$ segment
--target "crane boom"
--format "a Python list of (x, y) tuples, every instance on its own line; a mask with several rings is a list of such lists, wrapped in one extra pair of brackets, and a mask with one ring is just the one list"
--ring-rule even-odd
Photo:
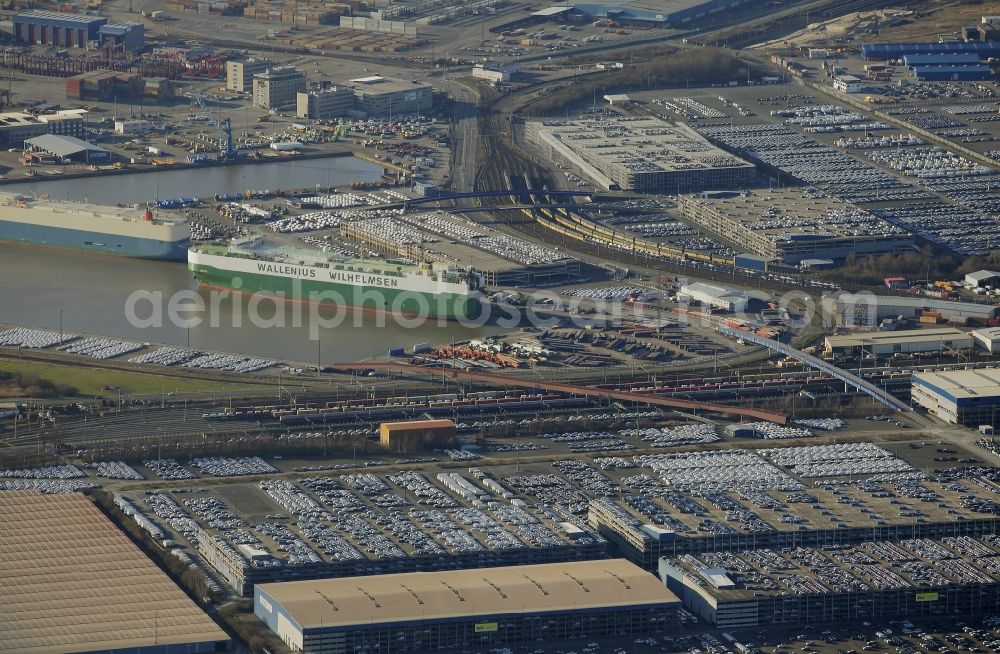
[(234, 159), (238, 157), (238, 153), (233, 144), (231, 120), (228, 116), (224, 120), (219, 120), (208, 106), (203, 97), (197, 93), (191, 94), (199, 106), (207, 112), (208, 122), (225, 135), (226, 139), (224, 149), (222, 153), (222, 158), (227, 159)]

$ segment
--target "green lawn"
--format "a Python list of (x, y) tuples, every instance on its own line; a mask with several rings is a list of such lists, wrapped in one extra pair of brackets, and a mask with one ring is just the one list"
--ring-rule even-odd
[(254, 388), (254, 385), (225, 384), (217, 382), (102, 369), (25, 361), (15, 361), (3, 359), (0, 363), (0, 371), (14, 373), (33, 374), (58, 384), (66, 384), (76, 388), (80, 396), (93, 396), (109, 393), (101, 390), (105, 387), (121, 387), (123, 393), (134, 394), (155, 394), (163, 392), (209, 392), (213, 390), (242, 390)]

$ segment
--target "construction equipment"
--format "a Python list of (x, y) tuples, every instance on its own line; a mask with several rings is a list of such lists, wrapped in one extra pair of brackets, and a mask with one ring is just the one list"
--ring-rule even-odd
[(225, 135), (226, 138), (224, 148), (220, 154), (220, 159), (227, 160), (233, 160), (238, 158), (239, 154), (233, 145), (233, 141), (231, 121), (229, 117), (219, 120), (208, 106), (203, 97), (197, 93), (192, 93), (193, 97), (199, 106), (206, 111), (209, 123)]

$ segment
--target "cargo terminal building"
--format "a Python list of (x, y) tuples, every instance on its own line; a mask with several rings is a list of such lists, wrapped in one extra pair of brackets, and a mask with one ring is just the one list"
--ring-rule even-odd
[(68, 13), (34, 10), (17, 14), (13, 19), (13, 35), (16, 42), (50, 46), (60, 48), (86, 48), (92, 43), (99, 45), (110, 44), (121, 45), (125, 52), (136, 52), (144, 47), (144, 26), (140, 23), (110, 23), (107, 18)]
[(620, 558), (590, 562), (516, 566), (483, 570), (457, 570), (269, 584), (254, 588), (254, 613), (295, 652), (323, 654), (364, 651), (388, 654), (458, 648), (488, 648), (523, 642), (606, 637), (627, 637), (664, 631), (680, 601), (653, 575)]
[(706, 193), (697, 195), (680, 195), (677, 200), (682, 217), (730, 243), (759, 255), (794, 265), (808, 259), (844, 260), (848, 255), (870, 256), (909, 251), (913, 245), (913, 238), (902, 230), (869, 212), (813, 189), (784, 188), (780, 189)]
[(911, 395), (913, 402), (923, 407), (931, 414), (948, 423), (974, 427), (985, 425), (997, 426), (1000, 415), (1000, 369), (973, 369), (932, 372), (922, 372), (913, 374), (911, 380), (912, 386)]
[(713, 189), (740, 189), (750, 185), (757, 179), (754, 166), (714, 146), (688, 126), (678, 123), (674, 124), (655, 118), (620, 117), (559, 121), (534, 121), (525, 123), (525, 139), (550, 159), (568, 164), (579, 170), (594, 183), (607, 190), (624, 190), (645, 193), (688, 193)]

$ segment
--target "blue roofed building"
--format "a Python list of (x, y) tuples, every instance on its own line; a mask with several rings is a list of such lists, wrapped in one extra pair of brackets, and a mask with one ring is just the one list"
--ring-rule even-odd
[(86, 48), (91, 41), (97, 41), (100, 27), (108, 22), (108, 18), (48, 11), (34, 10), (17, 14), (13, 19), (13, 34), (15, 41), (27, 44), (69, 48)]
[(144, 25), (137, 23), (108, 23), (98, 28), (98, 41), (101, 46), (107, 44), (122, 45), (125, 52), (132, 53), (140, 51), (144, 46)]

